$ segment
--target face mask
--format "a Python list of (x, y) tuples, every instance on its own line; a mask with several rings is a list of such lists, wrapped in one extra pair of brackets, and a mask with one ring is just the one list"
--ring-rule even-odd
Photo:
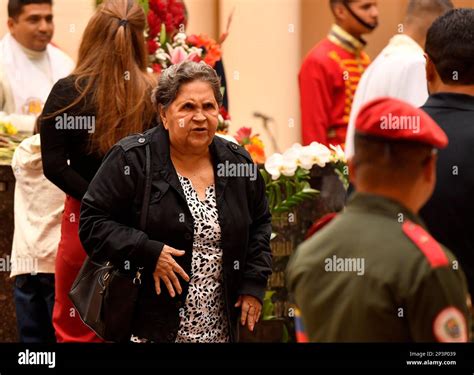
[(370, 24), (366, 22), (357, 15), (351, 8), (348, 3), (349, 2), (344, 1), (343, 3), (345, 7), (354, 18), (361, 24), (368, 29), (373, 31), (374, 30), (377, 28), (378, 24)]

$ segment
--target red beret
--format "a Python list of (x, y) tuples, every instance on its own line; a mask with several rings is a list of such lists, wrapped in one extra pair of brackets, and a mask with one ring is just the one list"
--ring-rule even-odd
[(402, 101), (392, 98), (384, 97), (372, 101), (363, 106), (358, 115), (355, 126), (357, 134), (369, 135), (392, 140), (400, 140), (416, 142), (427, 144), (439, 149), (445, 148), (448, 143), (448, 139), (445, 133), (431, 117), (422, 110)]

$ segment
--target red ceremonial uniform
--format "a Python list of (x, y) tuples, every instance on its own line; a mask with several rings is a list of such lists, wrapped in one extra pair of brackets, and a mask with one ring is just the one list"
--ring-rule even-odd
[(368, 55), (362, 51), (365, 45), (363, 41), (355, 38), (334, 24), (328, 36), (314, 47), (305, 58), (299, 74), (300, 100), (302, 119), (302, 134), (303, 144), (309, 144), (314, 141), (328, 145), (344, 145), (353, 98), (358, 84), (362, 75), (370, 62)]

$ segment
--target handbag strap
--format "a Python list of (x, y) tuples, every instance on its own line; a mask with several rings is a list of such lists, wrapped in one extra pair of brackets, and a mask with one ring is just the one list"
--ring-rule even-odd
[(145, 173), (145, 186), (142, 205), (140, 216), (140, 230), (145, 231), (147, 222), (149, 205), (151, 192), (151, 184), (152, 180), (151, 171), (151, 150), (150, 145), (148, 142), (146, 145), (146, 150)]

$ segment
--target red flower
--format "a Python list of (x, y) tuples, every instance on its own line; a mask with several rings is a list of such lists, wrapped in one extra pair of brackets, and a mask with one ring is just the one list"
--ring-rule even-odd
[(149, 0), (149, 8), (150, 12), (158, 13), (159, 11), (158, 4), (159, 6), (160, 1), (154, 0)]
[(212, 67), (214, 67), (217, 61), (221, 59), (222, 55), (221, 51), (220, 46), (216, 41), (206, 35), (200, 34), (202, 35), (192, 35), (187, 38), (187, 43), (193, 46), (203, 49), (203, 59), (206, 63)]
[(165, 23), (167, 33), (170, 39), (178, 32), (180, 31), (180, 26), (186, 24), (186, 19), (185, 8), (182, 0), (150, 0), (149, 5), (148, 22), (150, 31), (149, 33), (151, 38), (155, 38), (159, 33), (161, 29), (161, 24)]
[(151, 11), (158, 15), (162, 15), (162, 14), (166, 13), (166, 3), (162, 0), (149, 0), (149, 7), (150, 11)]
[(231, 118), (228, 112), (224, 106), (222, 106), (219, 111), (222, 116), (224, 120), (231, 120)]
[(221, 60), (221, 53), (220, 48), (218, 45), (214, 45), (209, 49), (205, 55), (204, 61), (209, 65), (212, 67), (214, 67), (217, 61)]
[(180, 21), (184, 20), (185, 16), (185, 8), (183, 3), (181, 0), (179, 1), (173, 0), (169, 0), (168, 3), (168, 12), (169, 12), (179, 21)]
[(149, 37), (153, 39), (154, 38), (160, 33), (161, 27), (161, 21), (157, 14), (153, 12), (149, 12), (147, 18), (149, 29)]
[(194, 55), (191, 59), (191, 61), (196, 62), (201, 62), (202, 60), (200, 56), (196, 54), (197, 55)]
[(199, 46), (200, 38), (196, 35), (192, 35), (187, 37), (187, 43), (194, 46), (198, 47)]
[(154, 73), (161, 74), (162, 68), (160, 64), (155, 63), (151, 65), (151, 67)]
[(188, 43), (200, 48), (203, 47), (207, 49), (208, 48), (212, 45), (212, 44), (216, 42), (214, 41), (205, 35), (201, 34), (202, 35), (192, 35), (187, 38)]
[(236, 140), (240, 143), (238, 144), (246, 144), (250, 143), (250, 136), (252, 132), (252, 129), (248, 127), (241, 127), (237, 132), (235, 136)]
[(159, 48), (159, 44), (154, 40), (152, 39), (147, 40), (148, 52), (150, 55), (154, 55), (158, 48)]

